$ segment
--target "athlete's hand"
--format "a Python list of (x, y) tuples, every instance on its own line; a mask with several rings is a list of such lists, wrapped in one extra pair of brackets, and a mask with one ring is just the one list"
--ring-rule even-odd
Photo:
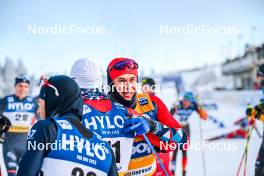
[(250, 108), (249, 106), (246, 110), (246, 114), (249, 118), (250, 117), (253, 115), (254, 108), (250, 106)]
[(262, 103), (260, 104), (256, 106), (255, 105), (254, 111), (255, 109), (255, 117), (256, 119), (260, 119), (260, 118), (264, 113), (264, 106)]
[(126, 121), (124, 124), (123, 132), (126, 133), (134, 132), (137, 134), (135, 135), (140, 135), (146, 133), (148, 133), (150, 130), (150, 125), (148, 121), (143, 117), (137, 117), (135, 118), (131, 118), (127, 120)]
[(0, 135), (3, 133), (7, 132), (9, 129), (11, 125), (11, 123), (8, 118), (1, 114), (0, 115)]

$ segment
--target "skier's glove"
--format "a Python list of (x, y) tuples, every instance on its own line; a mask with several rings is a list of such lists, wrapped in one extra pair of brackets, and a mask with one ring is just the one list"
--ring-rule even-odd
[(254, 108), (251, 106), (249, 106), (246, 110), (246, 115), (249, 117), (253, 116)]
[(262, 117), (264, 114), (264, 106), (261, 102), (259, 105), (255, 106), (254, 111), (255, 109), (255, 118), (258, 119), (262, 118)]
[(148, 117), (149, 116), (144, 116), (147, 121), (149, 122), (150, 126), (150, 132), (154, 134), (159, 137), (160, 140), (167, 142), (174, 142), (181, 143), (183, 144), (187, 142), (188, 135), (187, 135), (186, 131), (180, 128), (179, 129), (173, 128), (171, 128), (155, 120)]
[(11, 123), (8, 118), (1, 114), (0, 115), (0, 135), (8, 131), (11, 125)]
[(138, 116), (140, 117), (131, 118), (126, 120), (124, 124), (123, 132), (125, 133), (129, 133), (134, 131), (136, 134), (137, 135), (145, 134), (146, 133), (150, 132), (151, 128), (151, 127), (148, 121), (145, 117), (142, 117)]

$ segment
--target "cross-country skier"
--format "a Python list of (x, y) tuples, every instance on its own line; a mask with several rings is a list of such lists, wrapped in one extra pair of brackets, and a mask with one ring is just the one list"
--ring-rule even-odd
[[(151, 97), (157, 96), (155, 94), (156, 88), (156, 83), (154, 79), (150, 77), (143, 77), (141, 81), (142, 85), (142, 92), (149, 94), (150, 98)], [(168, 172), (169, 175), (173, 175), (171, 171), (170, 170), (169, 166), (170, 162), (170, 152), (158, 153), (160, 154), (158, 154), (161, 159), (163, 162), (165, 167)], [(163, 174), (162, 168), (158, 165), (157, 166), (156, 176), (162, 176)], [(155, 97), (157, 98), (159, 97)]]
[[(183, 99), (177, 102), (173, 106), (170, 112), (178, 120), (185, 130), (187, 133), (189, 137), (190, 135), (189, 119), (193, 112), (197, 112), (201, 119), (206, 120), (208, 117), (207, 113), (202, 107), (200, 104), (198, 104), (193, 93), (191, 92), (186, 92), (184, 95)], [(187, 164), (187, 152), (186, 150), (182, 150), (182, 155), (183, 153), (182, 160), (182, 172), (183, 176), (187, 175), (186, 174)], [(175, 173), (176, 165), (177, 154), (177, 150), (175, 150), (172, 158), (171, 165), (171, 170), (173, 173), (174, 174)]]
[(102, 79), (102, 71), (98, 65), (94, 62), (88, 59), (80, 59), (74, 63), (71, 69), (71, 77), (77, 82), (81, 89), (84, 103), (83, 108), (83, 117), (82, 121), (84, 126), (100, 135), (105, 140), (109, 142), (115, 154), (118, 172), (120, 176), (124, 175), (128, 170), (128, 166), (132, 152), (133, 143), (135, 135), (132, 133), (123, 133), (123, 125), (127, 117), (127, 109), (121, 104), (112, 102), (104, 92), (102, 88), (103, 84)]
[(138, 80), (138, 64), (134, 60), (126, 58), (115, 58), (108, 64), (107, 73), (108, 84), (110, 87), (109, 95), (112, 100), (121, 104), (128, 108), (134, 109), (136, 111), (140, 114), (144, 114), (144, 118), (133, 118), (126, 121), (124, 125), (124, 132), (135, 132), (137, 136), (134, 141), (132, 155), (127, 174), (134, 175), (144, 175), (148, 176), (154, 174), (156, 170), (156, 159), (150, 147), (141, 135), (142, 134), (147, 133), (151, 141), (151, 143), (160, 148), (161, 142), (179, 142), (184, 143), (188, 140), (185, 132), (181, 129), (181, 125), (173, 118), (164, 104), (161, 100), (155, 97), (151, 97), (147, 94), (143, 93), (137, 93), (136, 89)]
[(41, 89), (39, 97), (40, 111), (41, 116), (46, 118), (46, 120), (42, 120), (36, 123), (29, 132), (27, 142), (27, 150), (22, 158), (18, 172), (18, 176), (34, 176), (38, 175), (51, 176), (64, 176), (68, 175), (75, 176), (93, 176), (98, 175), (107, 176), (117, 176), (117, 173), (115, 159), (110, 146), (96, 134), (82, 126), (81, 122), (83, 110), (81, 92), (80, 88), (74, 80), (66, 76), (60, 75), (62, 76), (54, 76), (49, 79), (44, 79), (44, 84)]
[[(4, 97), (0, 102), (0, 113), (7, 117), (11, 122), (12, 125), (9, 130), (4, 136), (3, 149), (3, 154), (1, 152), (0, 156), (1, 164), (0, 162), (1, 171), (8, 174), (10, 176), (14, 176), (16, 175), (19, 162), (25, 150), (27, 133), (28, 133), (32, 125), (36, 122), (37, 118), (37, 113), (38, 105), (36, 101), (32, 97), (28, 96), (30, 82), (29, 78), (24, 75), (20, 75), (15, 78), (15, 94)], [(1, 159), (3, 155), (4, 163)]]
[[(260, 101), (260, 103), (254, 107), (255, 108), (249, 107), (246, 111), (246, 113), (248, 117), (252, 117), (252, 116), (256, 119), (260, 120), (260, 121), (264, 122), (264, 99), (263, 97)], [(260, 148), (255, 165), (255, 176), (263, 176), (264, 174), (264, 137), (263, 135), (262, 143), (260, 147)], [(257, 79), (261, 84), (263, 92), (264, 92), (264, 84), (263, 86), (264, 80), (264, 64), (262, 65), (260, 65), (257, 70)], [(263, 133), (264, 135), (264, 132)]]
[[(235, 125), (239, 126), (240, 128), (230, 132), (226, 134), (220, 135), (219, 136), (208, 139), (205, 141), (213, 141), (223, 139), (246, 139), (248, 134), (248, 128), (249, 128), (253, 125), (254, 121), (255, 120), (251, 119), (249, 120), (246, 116), (245, 118), (241, 118), (237, 120), (234, 124)], [(255, 127), (254, 127), (257, 132), (258, 132), (257, 128)]]

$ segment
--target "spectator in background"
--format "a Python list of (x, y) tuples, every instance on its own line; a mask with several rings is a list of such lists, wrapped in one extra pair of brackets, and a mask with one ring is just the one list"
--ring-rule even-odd
[(20, 75), (15, 78), (15, 94), (7, 96), (0, 100), (0, 114), (2, 114), (10, 120), (12, 125), (9, 130), (4, 136), (3, 149), (3, 153), (4, 163), (1, 163), (1, 168), (2, 172), (6, 173), (10, 176), (15, 176), (17, 172), (18, 165), (23, 154), (25, 152), (27, 135), (31, 127), (36, 121), (38, 116), (37, 115), (38, 104), (32, 97), (28, 96), (29, 89), (30, 85), (30, 79), (24, 75)]

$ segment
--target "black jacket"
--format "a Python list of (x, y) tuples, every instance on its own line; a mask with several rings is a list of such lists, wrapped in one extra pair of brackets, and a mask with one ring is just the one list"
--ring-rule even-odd
[(0, 138), (2, 134), (8, 131), (8, 130), (11, 125), (11, 123), (8, 118), (1, 114), (0, 115)]
[[(66, 117), (68, 121), (78, 129), (85, 137), (89, 138), (94, 134), (90, 131), (85, 128), (81, 125), (82, 111), (82, 103), (81, 91), (78, 85), (70, 78), (66, 76), (54, 76), (49, 79), (49, 83), (56, 87), (60, 96), (55, 96), (55, 89), (47, 86), (42, 87), (40, 97), (45, 100), (46, 108), (46, 115), (47, 119), (39, 121), (34, 125), (29, 133), (28, 138), (28, 142), (45, 143), (54, 143), (57, 138), (57, 127), (52, 117)], [(50, 151), (50, 149), (46, 150), (27, 150), (22, 159), (20, 163), (18, 172), (17, 176), (34, 176), (38, 174), (42, 166), (43, 159), (47, 156)], [(113, 156), (111, 171), (109, 172), (109, 176), (117, 176), (116, 162)]]

